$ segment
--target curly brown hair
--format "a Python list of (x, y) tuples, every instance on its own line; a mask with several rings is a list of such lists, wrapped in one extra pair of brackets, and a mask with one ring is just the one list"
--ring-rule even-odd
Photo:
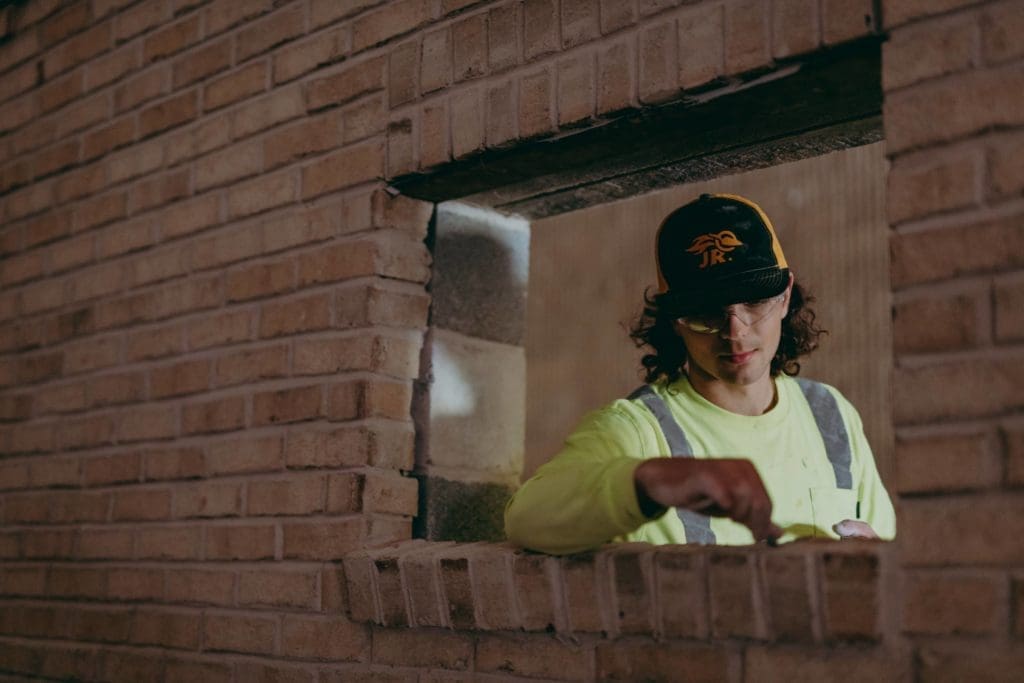
[[(674, 330), (673, 323), (681, 315), (675, 306), (669, 305), (666, 296), (657, 294), (651, 295), (645, 290), (643, 314), (634, 322), (629, 335), (637, 347), (650, 347), (654, 352), (643, 356), (641, 360), (645, 375), (645, 382), (652, 383), (663, 377), (671, 384), (681, 377), (687, 353), (683, 340)], [(817, 348), (819, 337), (828, 332), (815, 325), (816, 315), (809, 305), (815, 299), (800, 283), (794, 282), (787, 312), (783, 320), (779, 346), (771, 362), (771, 376), (775, 377), (782, 373), (793, 377), (800, 373), (799, 357), (807, 355)]]

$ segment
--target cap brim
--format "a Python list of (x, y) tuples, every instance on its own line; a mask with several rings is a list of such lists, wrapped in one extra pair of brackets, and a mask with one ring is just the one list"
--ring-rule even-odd
[(771, 268), (755, 272), (745, 272), (717, 282), (713, 288), (702, 290), (670, 291), (659, 296), (658, 303), (670, 306), (681, 313), (705, 310), (743, 302), (754, 301), (772, 297), (784, 292), (789, 283), (789, 269)]

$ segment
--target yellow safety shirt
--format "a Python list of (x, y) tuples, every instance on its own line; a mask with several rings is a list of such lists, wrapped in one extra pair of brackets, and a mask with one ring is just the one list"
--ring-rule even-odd
[(657, 544), (694, 542), (739, 545), (754, 542), (749, 528), (725, 518), (705, 516), (682, 510), (665, 510), (652, 519), (642, 515), (634, 487), (633, 471), (644, 458), (678, 456), (680, 447), (694, 457), (743, 457), (753, 462), (773, 502), (772, 520), (784, 530), (783, 542), (803, 537), (837, 537), (831, 526), (845, 519), (865, 520), (883, 540), (895, 537), (895, 516), (892, 503), (882, 484), (857, 411), (836, 389), (824, 384), (782, 376), (775, 379), (779, 400), (763, 415), (747, 416), (726, 411), (699, 395), (685, 376), (670, 385), (663, 382), (646, 385), (628, 399), (620, 399), (586, 416), (566, 441), (563, 449), (523, 484), (506, 505), (505, 523), (508, 540), (531, 549), (552, 554), (565, 554), (587, 550), (613, 540), (643, 541)]

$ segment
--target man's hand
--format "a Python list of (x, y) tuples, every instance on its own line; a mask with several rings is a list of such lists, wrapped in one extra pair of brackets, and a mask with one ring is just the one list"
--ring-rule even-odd
[(641, 463), (634, 472), (634, 481), (640, 506), (645, 515), (650, 516), (661, 507), (680, 507), (708, 515), (727, 517), (748, 527), (756, 540), (773, 540), (782, 535), (782, 529), (771, 522), (772, 503), (761, 479), (752, 463), (744, 459), (652, 458)]
[(832, 526), (833, 529), (841, 539), (856, 539), (879, 540), (879, 537), (869, 524), (861, 521), (846, 519)]

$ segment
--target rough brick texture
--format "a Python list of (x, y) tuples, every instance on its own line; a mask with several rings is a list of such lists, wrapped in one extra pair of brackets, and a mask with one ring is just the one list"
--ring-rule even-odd
[[(1014, 0), (704, 0), (354, 0), (143, 0), (26, 0), (0, 8), (0, 675), (18, 679), (387, 681), (482, 680), (817, 680), (845, 677), (991, 678), (1021, 668), (1020, 552), (1002, 539), (1017, 536), (1024, 459), (1020, 435), (1022, 216), (1021, 12)], [(490, 147), (546, 136), (760, 74), (774, 65), (877, 32), (881, 21), (890, 36), (883, 49), (884, 123), (892, 164), (889, 198), (895, 307), (897, 462), (904, 594), (892, 595), (881, 577), (894, 559), (865, 545), (717, 552), (639, 547), (554, 561), (487, 545), (359, 556), (365, 548), (408, 538), (418, 490), (403, 474), (413, 466), (412, 392), (429, 305), (428, 205), (390, 196), (380, 188), (391, 175), (429, 169)], [(933, 543), (951, 526), (972, 537), (960, 546)], [(998, 640), (985, 660), (966, 656), (988, 637)]]

